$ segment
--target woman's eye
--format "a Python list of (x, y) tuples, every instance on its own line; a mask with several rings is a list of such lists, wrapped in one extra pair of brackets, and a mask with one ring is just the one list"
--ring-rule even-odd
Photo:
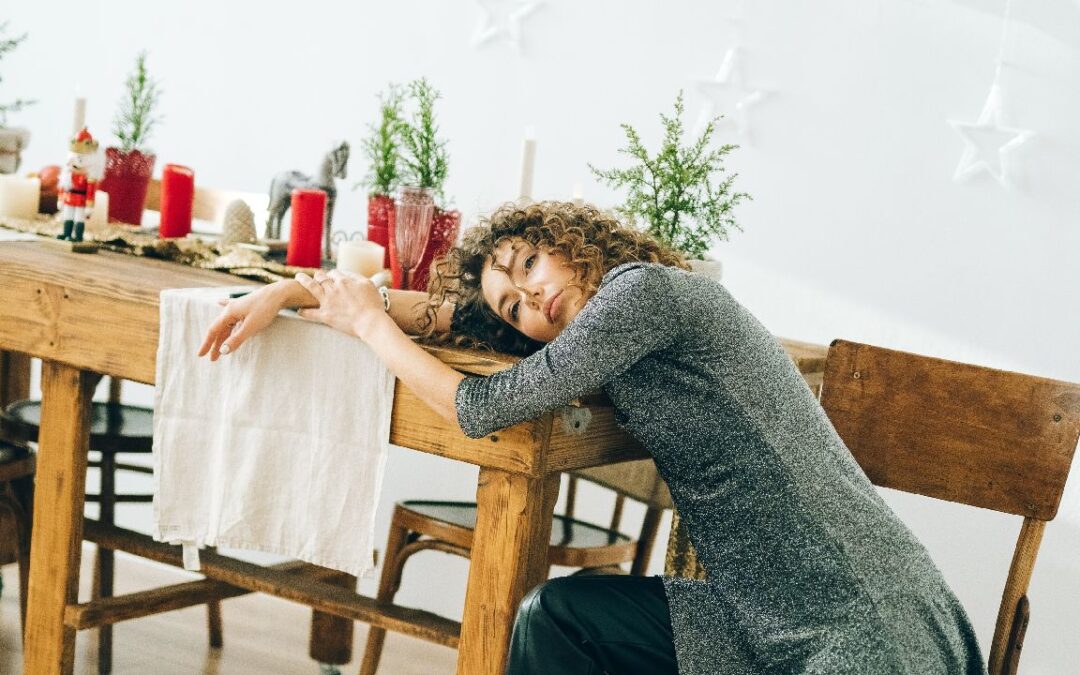
[(519, 310), (520, 301), (513, 303), (510, 309), (510, 316), (512, 320), (516, 322), (518, 320)]
[(528, 271), (534, 266), (535, 262), (536, 254), (532, 254), (525, 258), (523, 265), (524, 269)]

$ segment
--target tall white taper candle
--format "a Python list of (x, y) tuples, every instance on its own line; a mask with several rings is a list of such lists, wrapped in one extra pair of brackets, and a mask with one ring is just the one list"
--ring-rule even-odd
[(536, 141), (534, 128), (530, 126), (526, 128), (525, 136), (523, 144), (522, 157), (522, 165), (520, 183), (519, 200), (523, 202), (531, 201), (532, 197), (534, 170), (536, 150)]
[(86, 97), (76, 97), (73, 118), (73, 129), (71, 135), (73, 137), (85, 127)]

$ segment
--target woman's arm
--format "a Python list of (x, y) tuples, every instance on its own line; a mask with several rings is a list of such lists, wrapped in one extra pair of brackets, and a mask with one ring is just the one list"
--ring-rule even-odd
[[(296, 280), (283, 280), (268, 285), (241, 297), (222, 301), (224, 310), (211, 326), (199, 352), (199, 356), (209, 354), (212, 361), (235, 350), (245, 341), (269, 325), (281, 310), (287, 308), (314, 308), (320, 305), (315, 296)], [(425, 316), (428, 295), (423, 292), (391, 289), (389, 293), (390, 303), (389, 315), (403, 332), (417, 335), (421, 329), (421, 321)], [(453, 308), (450, 303), (444, 303), (436, 315), (435, 334), (449, 332)], [(326, 273), (317, 272), (315, 279), (327, 279)]]

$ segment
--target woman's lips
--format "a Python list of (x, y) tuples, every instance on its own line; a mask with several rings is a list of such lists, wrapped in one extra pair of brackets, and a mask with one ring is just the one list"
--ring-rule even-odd
[(554, 323), (554, 320), (559, 301), (563, 292), (561, 291), (548, 301), (545, 313), (550, 323)]

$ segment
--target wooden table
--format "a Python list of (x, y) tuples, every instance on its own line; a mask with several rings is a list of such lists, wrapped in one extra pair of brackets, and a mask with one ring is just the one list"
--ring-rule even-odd
[[(166, 288), (242, 285), (236, 277), (113, 253), (74, 254), (62, 243), (42, 241), (0, 243), (0, 351), (21, 355), (1, 358), (0, 386), (16, 391), (25, 390), (25, 356), (41, 357), (43, 407), (38, 459), (28, 615), (25, 640), (25, 671), (38, 675), (72, 672), (75, 630), (93, 625), (94, 603), (77, 604), (78, 571), (84, 530), (83, 510), (89, 411), (96, 373), (153, 384), (158, 336), (159, 293)], [(546, 550), (561, 471), (648, 456), (643, 448), (615, 425), (611, 406), (598, 396), (580, 402), (591, 409), (593, 419), (584, 431), (563, 424), (558, 411), (475, 440), (465, 437), (456, 426), (437, 415), (399, 382), (394, 395), (390, 441), (399, 446), (479, 465), (477, 524), (459, 640), (445, 642), (459, 647), (458, 674), (495, 675), (503, 672), (511, 627), (521, 597), (547, 575)], [(317, 579), (297, 580), (287, 574), (210, 553), (203, 556), (201, 573), (230, 587), (272, 593), (341, 617), (401, 631), (406, 618), (427, 620), (444, 628), (448, 620), (416, 610), (375, 605), (373, 600)], [(488, 374), (507, 368), (514, 360), (500, 355), (467, 350), (431, 348), (436, 357), (466, 373)], [(808, 372), (821, 368), (820, 351), (792, 343), (794, 357)], [(180, 555), (163, 544), (146, 545), (139, 553), (178, 565)], [(113, 534), (87, 528), (87, 536), (108, 544)], [(402, 631), (435, 641), (435, 634), (409, 629)]]

